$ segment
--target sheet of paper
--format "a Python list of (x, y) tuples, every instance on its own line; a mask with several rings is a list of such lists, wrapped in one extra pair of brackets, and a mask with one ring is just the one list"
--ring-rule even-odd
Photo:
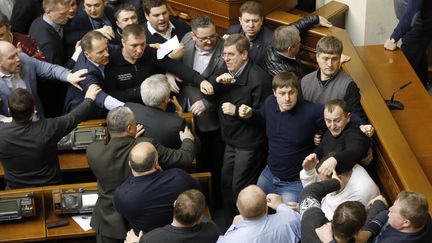
[(171, 51), (180, 47), (180, 44), (178, 39), (176, 35), (175, 36), (171, 38), (171, 39), (160, 45), (160, 47), (157, 51), (157, 59), (160, 59), (164, 58), (167, 54), (171, 52)]
[(82, 205), (83, 207), (87, 207), (94, 206), (98, 198), (98, 194), (96, 193), (93, 193), (89, 194), (83, 194), (82, 197)]
[(91, 218), (91, 214), (84, 214), (82, 215), (77, 215), (72, 217), (72, 219), (85, 231), (87, 231), (93, 228), (90, 225)]

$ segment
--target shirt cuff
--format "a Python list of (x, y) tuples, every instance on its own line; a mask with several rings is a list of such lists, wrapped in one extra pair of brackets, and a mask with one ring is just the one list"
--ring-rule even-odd
[(111, 96), (107, 96), (105, 100), (104, 101), (104, 107), (108, 110), (110, 110), (120, 106), (124, 106), (125, 103), (120, 101), (115, 98)]

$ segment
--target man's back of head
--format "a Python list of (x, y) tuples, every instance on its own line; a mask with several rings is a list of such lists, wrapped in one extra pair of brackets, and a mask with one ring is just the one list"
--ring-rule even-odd
[(128, 130), (133, 129), (129, 127), (134, 126), (136, 127), (135, 120), (135, 116), (133, 112), (129, 108), (124, 106), (120, 106), (109, 111), (106, 121), (107, 121), (107, 126), (110, 133), (111, 137), (116, 137), (123, 136), (127, 135)]
[(300, 43), (300, 33), (298, 29), (296, 27), (292, 26), (279, 26), (274, 32), (271, 45), (276, 51), (280, 52), (284, 52), (288, 50), (288, 48), (293, 47), (298, 44)]
[(20, 122), (25, 122), (30, 120), (34, 112), (34, 102), (33, 97), (29, 91), (25, 89), (20, 88), (16, 88), (18, 89), (13, 90), (9, 97), (8, 105), (9, 109), (9, 111), (13, 119), (14, 120)]
[(266, 196), (264, 192), (258, 186), (254, 185), (250, 185), (242, 190), (239, 194), (237, 200), (237, 207), (241, 215), (245, 219), (255, 219), (261, 217), (267, 213), (267, 205)]
[(195, 189), (191, 189), (184, 192), (179, 195), (174, 203), (173, 214), (174, 220), (181, 224), (183, 226), (192, 226), (198, 223), (204, 211), (205, 207), (205, 196), (199, 191)]
[(155, 147), (151, 143), (147, 142), (142, 142), (135, 145), (131, 151), (129, 155), (129, 164), (132, 170), (133, 176), (139, 176), (145, 174), (154, 170), (158, 167), (158, 154)]
[(357, 201), (348, 201), (339, 205), (336, 209), (334, 213), (333, 218), (331, 225), (333, 232), (335, 238), (341, 240), (348, 240), (354, 237), (364, 224), (366, 220), (366, 212), (365, 208), (363, 204)]
[(168, 82), (166, 76), (162, 74), (156, 74), (149, 77), (142, 82), (141, 87), (141, 97), (143, 102), (146, 106), (163, 108), (161, 109), (165, 110), (165, 107), (169, 100), (170, 91), (170, 87)]

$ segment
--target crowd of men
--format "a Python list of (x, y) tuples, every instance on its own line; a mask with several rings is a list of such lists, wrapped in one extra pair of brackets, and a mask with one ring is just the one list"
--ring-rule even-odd
[[(331, 27), (331, 23), (321, 16), (310, 15), (288, 26), (278, 27), (274, 32), (263, 24), (264, 13), (260, 2), (248, 1), (241, 5), (238, 25), (231, 26), (224, 37), (218, 35), (215, 24), (209, 16), (198, 16), (189, 23), (170, 17), (166, 0), (16, 0), (11, 20), (0, 12), (0, 160), (4, 168), (6, 189), (11, 189), (63, 183), (57, 155), (57, 143), (84, 119), (105, 118), (110, 137), (109, 142), (93, 142), (86, 150), (89, 167), (98, 181), (98, 196), (91, 221), (98, 242), (355, 242), (432, 242), (432, 225), (426, 198), (420, 193), (402, 191), (387, 213), (387, 202), (380, 194), (378, 187), (363, 166), (372, 161), (370, 138), (374, 132), (360, 105), (360, 91), (353, 79), (341, 70), (343, 46), (338, 38), (331, 36), (322, 37), (316, 45), (318, 70), (310, 72), (297, 57), (301, 46), (301, 33), (316, 25)], [(223, 204), (225, 223), (219, 228), (204, 215), (206, 201), (199, 184), (187, 172), (196, 157), (198, 171), (211, 171), (215, 204)], [(182, 45), (160, 59), (157, 54), (160, 44), (176, 37)], [(195, 131), (191, 131), (181, 114), (182, 110), (194, 114)]]

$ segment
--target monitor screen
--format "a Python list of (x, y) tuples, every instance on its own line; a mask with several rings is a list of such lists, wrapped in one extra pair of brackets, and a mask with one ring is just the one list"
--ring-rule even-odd
[(92, 130), (89, 130), (85, 131), (76, 131), (74, 134), (74, 139), (76, 144), (87, 144), (93, 142), (94, 138), (94, 136)]
[(9, 200), (5, 201), (0, 201), (0, 214), (17, 213), (18, 211), (18, 205), (19, 207), (17, 200)]
[(94, 206), (98, 198), (98, 194), (96, 193), (89, 193), (87, 194), (82, 194), (82, 206), (85, 207), (90, 207)]

